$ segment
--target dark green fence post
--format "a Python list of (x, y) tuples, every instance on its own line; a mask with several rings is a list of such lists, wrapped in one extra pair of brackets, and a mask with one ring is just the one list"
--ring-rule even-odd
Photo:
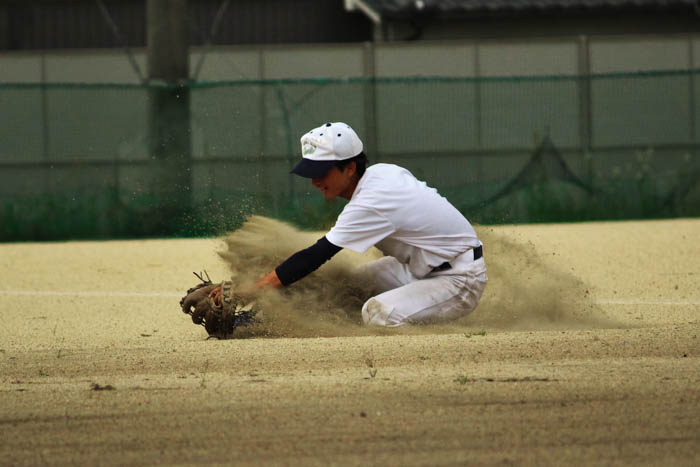
[(191, 212), (192, 196), (190, 116), (190, 102), (188, 84), (188, 46), (190, 33), (187, 21), (187, 0), (147, 0), (147, 31), (150, 90), (150, 152), (156, 164), (155, 177), (153, 188), (157, 206), (149, 222), (154, 231), (150, 234), (167, 235), (187, 233), (187, 222), (194, 221), (185, 217), (186, 213)]

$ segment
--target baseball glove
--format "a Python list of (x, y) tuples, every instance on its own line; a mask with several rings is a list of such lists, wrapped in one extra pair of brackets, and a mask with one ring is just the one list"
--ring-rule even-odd
[[(194, 323), (203, 325), (210, 337), (224, 339), (230, 337), (238, 326), (245, 326), (256, 322), (257, 309), (253, 303), (249, 303), (241, 296), (234, 292), (232, 282), (224, 281), (218, 284), (213, 284), (205, 270), (203, 275), (194, 273), (201, 282), (188, 290), (186, 295), (179, 301), (183, 312), (190, 315)], [(218, 287), (222, 287), (221, 303), (217, 303), (210, 295), (211, 291)]]

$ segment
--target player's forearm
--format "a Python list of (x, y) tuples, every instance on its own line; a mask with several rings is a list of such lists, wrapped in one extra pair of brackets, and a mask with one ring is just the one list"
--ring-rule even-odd
[(284, 287), (301, 279), (317, 269), (324, 263), (342, 249), (328, 241), (324, 236), (313, 245), (292, 255), (275, 269), (275, 276)]

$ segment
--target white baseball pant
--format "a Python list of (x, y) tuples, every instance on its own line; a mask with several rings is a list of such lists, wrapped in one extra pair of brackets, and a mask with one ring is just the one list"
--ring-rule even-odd
[(410, 272), (407, 265), (399, 262), (395, 257), (386, 256), (363, 267), (362, 273), (371, 275), (375, 282), (379, 294), (371, 298), (363, 305), (362, 316), (365, 324), (379, 326), (394, 327), (410, 324), (421, 324), (445, 322), (460, 318), (472, 312), (477, 306), (487, 282), (485, 261), (483, 257), (473, 261), (473, 250), (469, 250), (450, 262), (452, 268), (431, 273), (419, 279)]

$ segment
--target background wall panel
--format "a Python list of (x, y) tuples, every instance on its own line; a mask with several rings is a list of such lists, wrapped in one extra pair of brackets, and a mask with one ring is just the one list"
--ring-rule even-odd
[[(126, 54), (122, 50), (94, 51), (75, 51), (63, 53), (53, 53), (44, 55), (47, 82), (58, 83), (103, 83), (140, 84), (139, 75), (131, 64)], [(142, 78), (147, 76), (147, 65), (145, 51), (141, 50), (133, 51), (133, 56), (139, 68)]]
[(639, 36), (641, 37), (630, 37), (590, 38), (590, 73), (606, 73), (636, 71), (689, 69), (690, 64), (687, 38), (683, 36), (669, 37), (654, 36), (650, 37)]
[(479, 71), (482, 76), (526, 76), (549, 75), (574, 75), (579, 73), (578, 64), (578, 43), (569, 39), (558, 39), (560, 40), (519, 42), (515, 41), (498, 41), (479, 43), (478, 49)]
[(396, 44), (376, 44), (375, 49), (375, 64), (376, 76), (385, 77), (430, 76), (465, 77), (472, 77), (476, 75), (474, 56), (476, 47), (471, 43), (448, 43), (418, 43), (410, 45), (404, 43)]

